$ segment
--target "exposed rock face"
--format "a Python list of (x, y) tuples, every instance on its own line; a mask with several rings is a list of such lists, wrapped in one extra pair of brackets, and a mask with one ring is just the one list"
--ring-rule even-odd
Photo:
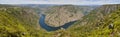
[(57, 27), (63, 25), (68, 22), (74, 21), (80, 19), (82, 19), (80, 18), (84, 16), (84, 15), (80, 9), (78, 8), (80, 7), (72, 6), (56, 6), (58, 7), (54, 7), (48, 10), (50, 11), (46, 12), (47, 16), (46, 14), (46, 19), (45, 19), (47, 24), (49, 24), (51, 26)]

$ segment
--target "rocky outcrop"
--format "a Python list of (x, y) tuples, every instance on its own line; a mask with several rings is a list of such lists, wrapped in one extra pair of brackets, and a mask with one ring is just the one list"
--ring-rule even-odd
[[(84, 8), (86, 8), (86, 11), (89, 8), (83, 7), (82, 9), (81, 7), (78, 6), (72, 6), (72, 5), (64, 5), (64, 6), (54, 6), (55, 7), (49, 8), (47, 12), (44, 13), (46, 14), (46, 19), (45, 18), (47, 24), (49, 24), (50, 26), (58, 27), (58, 26), (64, 25), (65, 23), (67, 23), (67, 22), (75, 21), (75, 20), (78, 20), (81, 19), (81, 17), (83, 17), (84, 16), (84, 11), (85, 11), (85, 9)], [(89, 9), (88, 11), (90, 11)], [(84, 9), (84, 10), (83, 9)]]

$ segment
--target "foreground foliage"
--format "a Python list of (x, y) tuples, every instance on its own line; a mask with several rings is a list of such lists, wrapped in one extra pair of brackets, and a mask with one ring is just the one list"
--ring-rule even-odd
[(32, 12), (32, 10), (26, 8), (14, 7), (0, 7), (0, 37), (39, 37), (40, 35), (41, 32), (42, 34), (42, 30), (40, 30), (39, 23), (38, 24), (39, 18), (37, 14), (34, 13), (36, 12)]
[[(103, 6), (97, 9), (99, 9), (99, 10), (91, 12), (91, 13), (84, 17), (82, 18), (85, 18), (81, 21), (78, 21), (74, 26), (70, 26), (73, 28), (69, 28), (69, 31), (73, 32), (73, 35), (74, 33), (76, 37), (120, 37), (120, 6), (118, 5), (107, 5)], [(105, 8), (109, 7), (108, 8), (108, 9)], [(111, 26), (112, 25), (114, 26)]]
[[(120, 6), (118, 5), (106, 5), (108, 6), (103, 6), (99, 8), (94, 10), (89, 14), (83, 17), (83, 19), (77, 22), (73, 25), (69, 27), (69, 28), (65, 30), (66, 29), (62, 29), (55, 31), (48, 32), (43, 30), (40, 26), (39, 28), (39, 21), (38, 23), (39, 19), (38, 14), (37, 14), (31, 9), (22, 8), (16, 7), (0, 7), (0, 37), (120, 37)], [(111, 26), (112, 25), (114, 26)]]

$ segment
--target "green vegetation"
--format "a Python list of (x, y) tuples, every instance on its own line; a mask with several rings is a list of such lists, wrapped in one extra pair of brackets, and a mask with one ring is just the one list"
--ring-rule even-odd
[[(39, 16), (33, 9), (29, 8), (14, 7), (2, 6), (0, 8), (0, 37), (120, 37), (120, 5), (105, 5), (103, 6), (102, 6), (92, 11), (88, 15), (84, 16), (82, 20), (77, 21), (74, 25), (71, 26), (67, 29), (66, 30), (62, 29), (55, 31), (48, 32), (43, 29), (39, 26)], [(74, 9), (73, 12), (75, 12)]]
[[(119, 18), (120, 14), (120, 6), (118, 5), (106, 5), (104, 6), (103, 6), (99, 8), (97, 9), (99, 9), (98, 12), (96, 11), (91, 12), (91, 13), (86, 16), (82, 17), (85, 18), (81, 21), (79, 21), (74, 25), (70, 27), (72, 28), (69, 28), (69, 31), (74, 32), (71, 34), (75, 34), (76, 37), (120, 37), (120, 16)], [(109, 6), (110, 8), (106, 9), (108, 10), (109, 9), (110, 11), (103, 10), (107, 7)], [(112, 24), (113, 25), (112, 28), (108, 27)], [(113, 7), (116, 6), (118, 7)], [(115, 10), (112, 10), (113, 9)]]
[(36, 15), (35, 12), (31, 10), (25, 8), (15, 7), (0, 7), (0, 37), (40, 37), (43, 32), (43, 31), (44, 30), (40, 29), (38, 21), (39, 21), (39, 17), (37, 13)]
[[(92, 11), (91, 12), (91, 13), (85, 16), (84, 16), (82, 20), (80, 20), (66, 30), (58, 30), (54, 32), (50, 32), (53, 33), (51, 36), (53, 35), (55, 37), (120, 37), (120, 25), (119, 27), (120, 23), (120, 16), (119, 18), (120, 14), (120, 5), (106, 5), (102, 6)], [(114, 25), (111, 27), (109, 26)], [(55, 34), (57, 35), (54, 35)]]

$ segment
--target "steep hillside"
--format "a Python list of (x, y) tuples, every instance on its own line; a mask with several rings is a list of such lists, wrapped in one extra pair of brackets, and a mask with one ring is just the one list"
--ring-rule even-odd
[(82, 6), (78, 6), (70, 5), (62, 5), (60, 6), (54, 6), (50, 8), (45, 12), (46, 16), (46, 20), (45, 18), (47, 24), (49, 24), (51, 26), (57, 27), (63, 25), (68, 22), (75, 21), (81, 19), (81, 17), (85, 16), (84, 15), (84, 13), (88, 14), (85, 12), (88, 12), (94, 8), (89, 7), (85, 6), (87, 7)]
[[(40, 27), (39, 26), (39, 16), (33, 9), (29, 8), (30, 9), (26, 8), (24, 8), (13, 6), (15, 7), (11, 6), (10, 7), (8, 6), (0, 6), (0, 37), (120, 37), (120, 5), (118, 4), (114, 5), (104, 5), (91, 11), (88, 15), (84, 15), (83, 7), (82, 9), (78, 7), (74, 6), (67, 6), (69, 5), (63, 6), (56, 6), (51, 8), (45, 13), (46, 15), (46, 23), (51, 24), (50, 26), (54, 26), (57, 27), (59, 24), (59, 26), (64, 24), (64, 23), (76, 20), (78, 20), (75, 24), (71, 26), (67, 29), (66, 30), (61, 28), (60, 30), (53, 31), (49, 32), (45, 31)], [(91, 7), (90, 10), (88, 7), (88, 11), (90, 11)], [(83, 19), (80, 18), (82, 17)], [(54, 24), (55, 21), (55, 25)]]
[(43, 31), (39, 26), (39, 21), (38, 23), (39, 19), (39, 15), (35, 13), (32, 9), (23, 8), (10, 6), (6, 6), (6, 7), (3, 5), (1, 5), (0, 8), (0, 37), (40, 37), (42, 35)]
[(120, 25), (119, 27), (120, 23), (119, 21), (120, 19), (119, 15), (120, 17), (120, 5), (118, 4), (116, 5), (104, 5), (94, 10), (89, 14), (83, 17), (83, 19), (77, 22), (75, 25), (71, 26), (71, 28), (69, 28), (69, 31), (73, 32), (73, 34), (77, 34), (74, 36), (79, 37), (77, 36), (85, 37), (89, 37), (87, 36), (92, 37), (120, 37), (120, 27), (119, 29)]

